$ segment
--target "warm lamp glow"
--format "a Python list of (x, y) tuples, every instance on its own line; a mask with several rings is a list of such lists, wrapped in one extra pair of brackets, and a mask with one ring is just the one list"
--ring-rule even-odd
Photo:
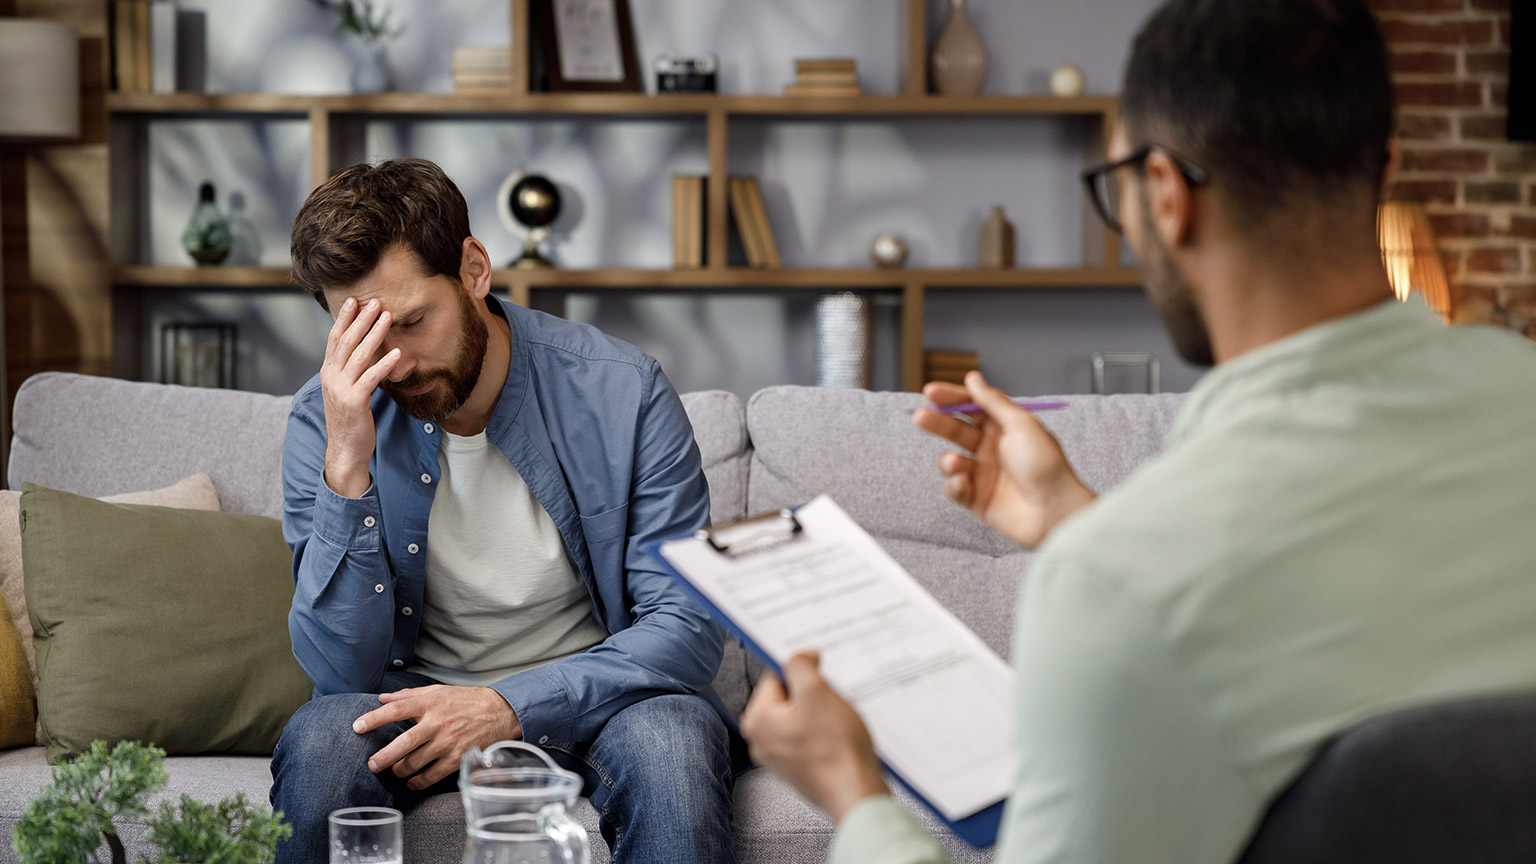
[(75, 26), (48, 20), (0, 18), (0, 120), (0, 138), (23, 141), (74, 140), (80, 133), (79, 39)]
[(1426, 303), (1444, 319), (1449, 320), (1451, 303), (1448, 282), (1427, 216), (1421, 206), (1412, 203), (1390, 201), (1382, 204), (1378, 211), (1378, 238), (1385, 267), (1393, 289), (1400, 300), (1406, 300), (1414, 290), (1423, 294)]

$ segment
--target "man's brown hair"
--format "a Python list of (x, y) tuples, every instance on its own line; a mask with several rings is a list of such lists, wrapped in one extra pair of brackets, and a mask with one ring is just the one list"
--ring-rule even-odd
[(463, 243), (470, 235), (467, 205), (459, 189), (435, 163), (422, 159), (405, 157), (375, 165), (360, 164), (342, 171), (312, 192), (298, 213), (291, 235), (292, 272), (294, 281), (329, 311), (323, 290), (349, 287), (373, 271), (386, 251), (397, 245), (413, 251), (428, 276), (442, 275), (457, 281), (460, 277)]

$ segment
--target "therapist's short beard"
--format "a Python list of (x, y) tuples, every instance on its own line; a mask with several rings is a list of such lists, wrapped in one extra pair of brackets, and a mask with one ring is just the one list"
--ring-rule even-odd
[[(460, 326), (455, 348), (455, 356), (447, 369), (424, 373), (418, 370), (400, 382), (385, 381), (380, 387), (407, 415), (422, 421), (439, 422), (449, 417), (465, 403), (473, 392), (483, 367), (488, 345), (488, 330), (476, 306), (476, 300), (468, 292), (460, 290), (459, 295)], [(435, 383), (432, 389), (419, 395), (407, 395), (405, 391), (418, 389), (429, 382)]]
[(1192, 365), (1206, 367), (1214, 366), (1214, 356), (1209, 333), (1193, 289), (1154, 230), (1149, 200), (1144, 186), (1141, 191), (1142, 227), (1143, 242), (1140, 257), (1148, 297), (1162, 321), (1179, 356)]

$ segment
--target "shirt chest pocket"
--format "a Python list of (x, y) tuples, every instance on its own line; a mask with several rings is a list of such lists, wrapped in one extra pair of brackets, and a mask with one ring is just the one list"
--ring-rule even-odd
[(624, 537), (627, 525), (628, 501), (616, 507), (591, 515), (580, 515), (583, 534), (589, 547), (596, 547)]

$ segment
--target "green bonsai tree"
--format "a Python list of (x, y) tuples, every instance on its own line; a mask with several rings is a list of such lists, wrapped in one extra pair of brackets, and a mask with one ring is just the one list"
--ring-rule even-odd
[[(117, 820), (146, 818), (148, 798), (165, 787), (167, 780), (162, 749), (133, 742), (122, 742), (110, 749), (104, 741), (96, 741), (88, 753), (53, 768), (53, 782), (29, 805), (13, 831), (13, 849), (24, 864), (127, 864), (126, 850), (115, 828)], [(213, 805), (182, 795), (178, 806), (163, 802), (155, 815), (146, 819), (148, 843), (161, 851), (159, 857), (141, 860), (156, 864), (259, 864), (273, 860), (276, 844), (293, 833), (280, 814), (255, 807), (241, 794)], [(109, 858), (99, 857), (103, 846), (108, 850)]]

